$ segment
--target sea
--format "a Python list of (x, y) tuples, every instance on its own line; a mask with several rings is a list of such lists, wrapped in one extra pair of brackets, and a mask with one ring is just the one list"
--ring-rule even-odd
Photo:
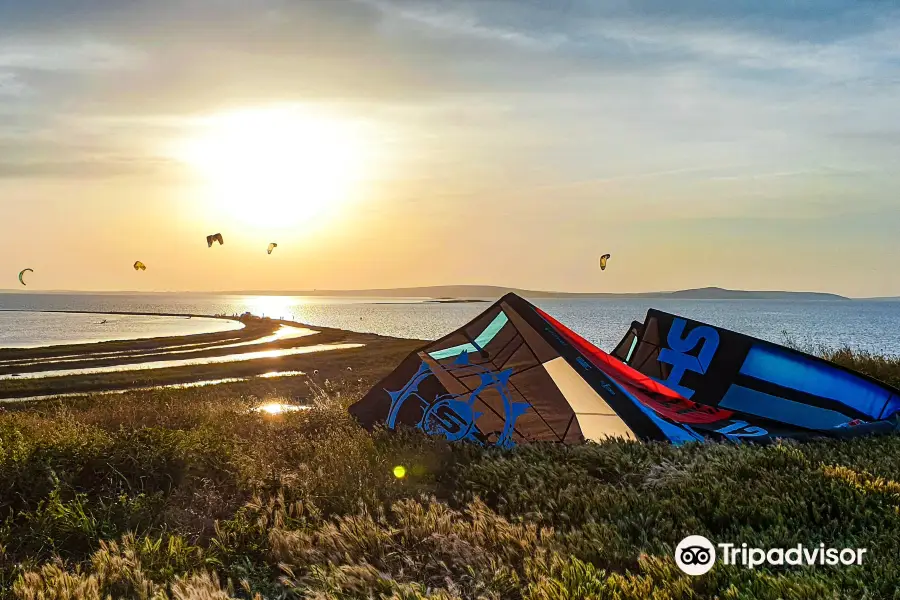
[[(435, 340), (462, 325), (490, 306), (486, 303), (438, 303), (419, 298), (406, 299), (196, 294), (75, 294), (0, 293), (0, 347), (30, 347), (55, 344), (222, 331), (235, 326), (227, 321), (177, 317), (144, 317), (119, 315), (100, 317), (83, 313), (126, 312), (213, 315), (239, 315), (248, 311), (256, 315), (294, 320), (306, 324), (420, 340)], [(641, 321), (651, 307), (779, 343), (789, 342), (809, 350), (846, 347), (887, 356), (900, 356), (900, 301), (852, 300), (736, 300), (607, 299), (534, 299), (533, 303), (602, 349), (611, 350), (624, 335), (632, 321)], [(80, 314), (64, 314), (46, 311), (85, 311)]]

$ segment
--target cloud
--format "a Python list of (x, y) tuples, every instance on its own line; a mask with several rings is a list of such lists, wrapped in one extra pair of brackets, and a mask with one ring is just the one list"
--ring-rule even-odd
[(406, 5), (386, 0), (354, 0), (355, 2), (378, 9), (386, 17), (398, 19), (438, 32), (461, 36), (505, 43), (527, 49), (549, 49), (561, 46), (568, 40), (563, 33), (549, 33), (543, 34), (487, 24), (479, 15), (477, 10), (466, 10), (464, 4), (458, 4), (456, 9), (450, 11), (428, 2)]
[(79, 180), (130, 177), (142, 177), (160, 181), (171, 181), (182, 174), (183, 168), (178, 163), (152, 151), (143, 141), (140, 134), (125, 137), (118, 135), (112, 130), (92, 129), (80, 120), (61, 117), (50, 119), (45, 117), (40, 124), (32, 122), (19, 126), (4, 126), (0, 119), (0, 179), (38, 180), (57, 179)]
[(112, 71), (136, 67), (141, 64), (143, 57), (141, 53), (133, 49), (108, 43), (86, 40), (66, 43), (62, 42), (42, 43), (32, 42), (10, 43), (0, 43), (0, 71), (107, 71)]
[(889, 9), (882, 3), (844, 0), (827, 0), (812, 7), (808, 3), (688, 1), (675, 4), (659, 0), (626, 0), (602, 3), (585, 0), (460, 0), (452, 2), (437, 0), (352, 0), (358, 4), (376, 8), (383, 17), (404, 20), (423, 29), (468, 38), (488, 39), (525, 48), (555, 49), (561, 52), (604, 53), (608, 59), (624, 60), (627, 55), (616, 55), (608, 42), (619, 44), (628, 54), (649, 53), (658, 61), (673, 52), (695, 60), (721, 61), (736, 67), (767, 69), (792, 69), (841, 73), (856, 72), (867, 66), (858, 61), (876, 61), (898, 55), (898, 11)]
[(25, 95), (30, 89), (19, 79), (15, 73), (5, 72), (0, 71), (0, 97), (20, 97)]
[(816, 169), (806, 169), (787, 171), (761, 172), (752, 172), (734, 175), (726, 175), (711, 177), (710, 180), (715, 181), (756, 181), (770, 179), (792, 178), (799, 177), (851, 177), (872, 175), (872, 169), (848, 169), (824, 167)]
[[(349, 113), (366, 114), (389, 123), (434, 172), (453, 170), (475, 189), (492, 189), (512, 179), (518, 183), (583, 188), (587, 182), (637, 185), (659, 180), (702, 181), (718, 175), (750, 181), (783, 181), (818, 175), (827, 166), (882, 169), (891, 156), (888, 136), (865, 135), (884, 130), (900, 88), (895, 68), (900, 36), (896, 14), (864, 1), (822, 0), (821, 10), (806, 3), (695, 0), (674, 5), (662, 0), (621, 0), (601, 3), (584, 0), (356, 0), (340, 2), (293, 3), (280, 0), (226, 1), (187, 4), (163, 0), (157, 10), (119, 9), (101, 0), (102, 12), (83, 4), (84, 14), (56, 16), (57, 34), (17, 32), (17, 42), (0, 42), (0, 94), (40, 92), (40, 106), (48, 114), (70, 111), (80, 136), (153, 140), (175, 133), (191, 115), (275, 100), (347, 104)], [(64, 139), (58, 122), (41, 125), (51, 138)], [(47, 5), (39, 17), (49, 24), (54, 9)], [(81, 77), (91, 77), (91, 86), (77, 85)]]
[(158, 179), (175, 175), (180, 167), (174, 162), (163, 159), (114, 156), (53, 161), (49, 160), (21, 161), (0, 161), (0, 179), (102, 179), (120, 177), (152, 177)]
[(0, 97), (15, 100), (33, 100), (39, 96), (53, 93), (54, 84), (60, 83), (60, 77), (94, 75), (132, 70), (143, 66), (146, 58), (142, 53), (132, 48), (90, 40), (68, 41), (55, 40), (49, 41), (25, 40), (13, 41), (0, 37)]
[[(859, 263), (878, 253), (866, 232), (878, 225), (879, 243), (889, 248), (888, 223), (896, 227), (897, 217), (873, 213), (891, 204), (900, 183), (896, 99), (900, 93), (900, 19), (889, 3), (866, 0), (327, 0), (161, 0), (151, 3), (96, 0), (0, 2), (0, 178), (4, 187), (39, 190), (39, 180), (51, 179), (84, 206), (98, 206), (91, 185), (115, 198), (123, 216), (133, 209), (117, 199), (141, 195), (164, 204), (191, 187), (180, 167), (150, 156), (169, 142), (190, 134), (195, 118), (218, 111), (284, 102), (322, 104), (350, 118), (371, 119), (388, 132), (377, 140), (384, 155), (398, 155), (402, 168), (385, 169), (358, 210), (386, 223), (382, 231), (355, 214), (359, 230), (388, 232), (402, 219), (424, 239), (471, 226), (471, 214), (497, 225), (498, 242), (552, 264), (572, 264), (571, 250), (614, 239), (631, 246), (637, 263), (702, 238), (708, 228), (721, 233), (703, 247), (750, 254), (747, 231), (767, 238), (773, 254), (793, 247), (788, 260), (768, 268), (787, 277), (804, 270), (796, 258), (837, 238)], [(416, 254), (405, 247), (382, 244), (371, 259)], [(503, 270), (504, 252), (483, 263), (486, 272)], [(695, 264), (697, 278), (712, 272)], [(21, 202), (22, 214), (36, 208)], [(437, 269), (434, 278), (454, 275)], [(568, 282), (586, 280), (577, 272)]]
[(733, 25), (702, 23), (670, 23), (640, 19), (603, 21), (594, 26), (591, 33), (600, 39), (614, 40), (624, 43), (634, 52), (674, 52), (701, 64), (705, 63), (722, 68), (747, 69), (772, 72), (785, 71), (842, 79), (868, 76), (890, 67), (891, 61), (900, 58), (900, 46), (895, 41), (900, 35), (900, 27), (895, 21), (884, 24), (875, 29), (836, 40), (813, 41), (803, 38), (786, 39), (770, 33), (737, 28)]

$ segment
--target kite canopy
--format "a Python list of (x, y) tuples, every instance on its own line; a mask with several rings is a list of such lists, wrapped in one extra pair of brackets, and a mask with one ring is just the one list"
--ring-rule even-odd
[[(693, 441), (752, 438), (795, 437), (824, 432), (844, 435), (894, 427), (886, 421), (876, 426), (848, 426), (865, 413), (867, 420), (887, 418), (889, 404), (900, 405), (900, 392), (867, 380), (868, 390), (882, 399), (881, 405), (866, 411), (856, 410), (826, 423), (821, 428), (799, 427), (790, 423), (797, 416), (816, 409), (799, 397), (761, 418), (747, 405), (728, 407), (705, 403), (703, 397), (690, 398), (600, 350), (533, 305), (513, 294), (508, 294), (469, 324), (414, 353), (349, 410), (368, 429), (382, 422), (390, 429), (406, 424), (453, 441), (464, 440), (505, 447), (523, 443), (547, 441), (565, 443), (612, 438), (666, 441), (677, 444)], [(819, 373), (840, 371), (846, 377), (862, 378), (821, 361), (825, 365)], [(708, 358), (704, 348), (699, 358), (691, 357), (695, 362)], [(689, 340), (701, 341), (699, 334)]]
[(611, 258), (611, 254), (605, 254), (600, 257), (599, 264), (601, 270), (605, 270), (607, 266), (607, 261)]
[(613, 352), (614, 356), (643, 374), (661, 382), (684, 397), (715, 410), (740, 415), (741, 426), (726, 426), (722, 432), (729, 437), (805, 437), (811, 434), (843, 436), (872, 431), (895, 429), (900, 410), (900, 390), (826, 360), (776, 344), (686, 318), (651, 309), (643, 323), (633, 322), (628, 332)]
[(133, 266), (135, 270), (139, 270), (143, 271), (146, 270), (146, 266), (140, 261), (136, 261)]
[(18, 277), (19, 281), (24, 287), (26, 284), (23, 278), (25, 273), (28, 272), (34, 273), (32, 272), (34, 271), (30, 268), (26, 268), (19, 272)]
[(277, 243), (271, 243), (268, 245), (267, 252), (270, 256), (275, 248), (277, 248)]
[(402, 424), (416, 426), (431, 434), (441, 434), (451, 440), (466, 440), (505, 447), (521, 443), (548, 441), (566, 443), (613, 438), (683, 441), (693, 438), (653, 410), (654, 405), (677, 404), (688, 410), (694, 406), (675, 392), (611, 358), (520, 297), (510, 293), (469, 324), (409, 356), (399, 367), (349, 410), (369, 428), (383, 421), (390, 429)]
[(223, 238), (221, 233), (215, 233), (217, 234), (207, 235), (206, 239), (208, 247), (212, 247), (213, 243), (217, 241), (220, 246), (224, 244)]

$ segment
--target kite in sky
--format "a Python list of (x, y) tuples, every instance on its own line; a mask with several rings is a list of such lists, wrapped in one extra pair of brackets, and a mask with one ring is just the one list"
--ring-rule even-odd
[(277, 248), (277, 243), (270, 243), (268, 246), (267, 252), (270, 256), (271, 255), (274, 249)]
[(609, 254), (605, 254), (600, 257), (599, 265), (601, 270), (605, 270), (607, 266), (607, 263), (608, 259), (612, 256)]
[(146, 266), (140, 261), (136, 261), (133, 266), (135, 270), (139, 270), (143, 271), (146, 270)]
[(208, 235), (206, 238), (208, 245), (208, 247), (212, 247), (214, 242), (218, 241), (219, 245), (223, 245), (224, 243), (223, 238), (221, 233), (217, 233), (212, 235)]
[(29, 268), (27, 268), (19, 272), (18, 277), (18, 278), (20, 282), (23, 286), (27, 284), (25, 282), (23, 278), (23, 277), (26, 272), (32, 272), (33, 274), (33, 270)]

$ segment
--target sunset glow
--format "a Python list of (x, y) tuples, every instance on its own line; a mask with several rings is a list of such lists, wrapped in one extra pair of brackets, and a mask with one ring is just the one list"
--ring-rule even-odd
[(212, 116), (201, 120), (197, 135), (184, 141), (176, 151), (177, 156), (196, 170), (204, 181), (206, 198), (212, 210), (222, 210), (238, 223), (267, 228), (285, 228), (311, 222), (350, 199), (366, 167), (366, 149), (360, 134), (349, 124), (330, 117), (314, 114), (295, 107), (240, 110)]
[[(168, 2), (112, 9), (113, 2), (0, 2), (0, 197), (4, 198), (0, 260), (7, 288), (19, 291), (80, 290), (292, 292), (475, 284), (549, 291), (619, 293), (700, 288), (821, 291), (857, 297), (898, 297), (899, 149), (895, 110), (900, 84), (900, 14), (886, 4), (837, 0), (819, 11), (815, 2), (575, 2), (364, 0), (341, 2)], [(225, 244), (208, 248), (205, 237), (222, 232)], [(33, 269), (24, 288), (15, 276), (25, 267)], [(596, 261), (607, 252), (614, 257), (604, 271)], [(282, 315), (282, 308), (265, 306), (266, 315)]]

